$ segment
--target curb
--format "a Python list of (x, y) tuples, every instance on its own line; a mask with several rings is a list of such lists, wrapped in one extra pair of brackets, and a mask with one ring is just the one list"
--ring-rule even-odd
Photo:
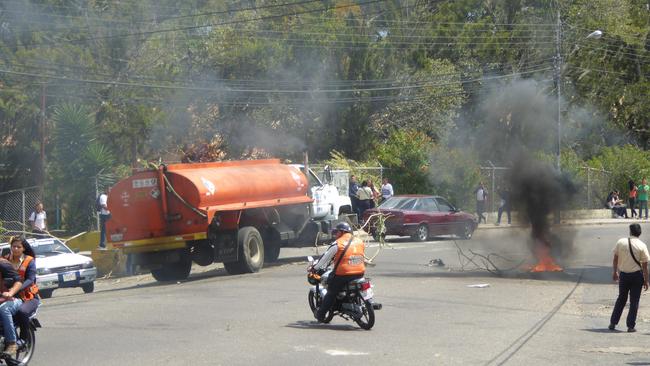
[[(587, 220), (565, 221), (561, 221), (560, 224), (554, 224), (551, 226), (573, 226), (596, 225), (612, 225), (619, 224), (617, 225), (625, 224), (638, 223), (643, 224), (645, 223), (650, 224), (650, 220), (640, 219), (602, 219), (600, 220)], [(491, 224), (481, 224), (477, 226), (476, 230), (483, 230), (506, 229), (522, 228), (526, 228), (530, 225), (518, 223), (516, 224), (510, 224), (512, 225), (504, 224), (499, 225)]]

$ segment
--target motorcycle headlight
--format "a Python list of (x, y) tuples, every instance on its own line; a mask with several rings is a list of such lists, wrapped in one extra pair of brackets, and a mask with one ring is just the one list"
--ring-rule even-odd
[(43, 275), (50, 274), (53, 272), (48, 268), (37, 268), (37, 275)]
[(83, 269), (87, 269), (92, 268), (94, 267), (94, 263), (92, 261), (88, 261), (88, 262), (83, 263), (81, 268)]

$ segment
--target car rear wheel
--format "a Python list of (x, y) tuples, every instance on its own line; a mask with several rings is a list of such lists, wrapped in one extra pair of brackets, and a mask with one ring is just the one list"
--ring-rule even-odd
[(46, 299), (51, 298), (53, 293), (53, 290), (39, 290), (39, 294), (41, 298)]
[(422, 242), (427, 240), (429, 236), (429, 231), (426, 225), (422, 224), (417, 227), (415, 234), (411, 237), (416, 241)]

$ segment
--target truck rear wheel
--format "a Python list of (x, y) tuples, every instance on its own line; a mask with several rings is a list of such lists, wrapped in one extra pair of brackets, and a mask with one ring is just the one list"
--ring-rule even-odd
[(164, 264), (163, 268), (153, 269), (151, 270), (151, 274), (156, 280), (161, 282), (172, 281), (177, 281), (184, 280), (188, 278), (191, 270), (191, 266), (192, 262), (188, 254), (184, 254), (186, 255), (182, 255), (180, 261), (173, 263)]
[(230, 274), (252, 273), (257, 272), (262, 268), (264, 261), (264, 246), (262, 238), (259, 232), (256, 228), (250, 226), (239, 229), (238, 236), (238, 251), (239, 253), (237, 261), (224, 263), (226, 271)]

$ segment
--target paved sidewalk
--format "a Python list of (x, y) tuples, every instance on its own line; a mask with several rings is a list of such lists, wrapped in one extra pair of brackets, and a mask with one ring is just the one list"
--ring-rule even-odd
[[(620, 218), (602, 219), (577, 219), (573, 220), (569, 219), (565, 219), (561, 221), (560, 225), (566, 225), (570, 226), (575, 225), (597, 225), (620, 224), (630, 224), (634, 223), (645, 224), (650, 224), (650, 220), (646, 219), (628, 219)], [(493, 222), (488, 221), (488, 224), (481, 223), (477, 229), (488, 229), (511, 228), (523, 228), (529, 225), (518, 222), (513, 222), (512, 224), (502, 223), (498, 225)]]

